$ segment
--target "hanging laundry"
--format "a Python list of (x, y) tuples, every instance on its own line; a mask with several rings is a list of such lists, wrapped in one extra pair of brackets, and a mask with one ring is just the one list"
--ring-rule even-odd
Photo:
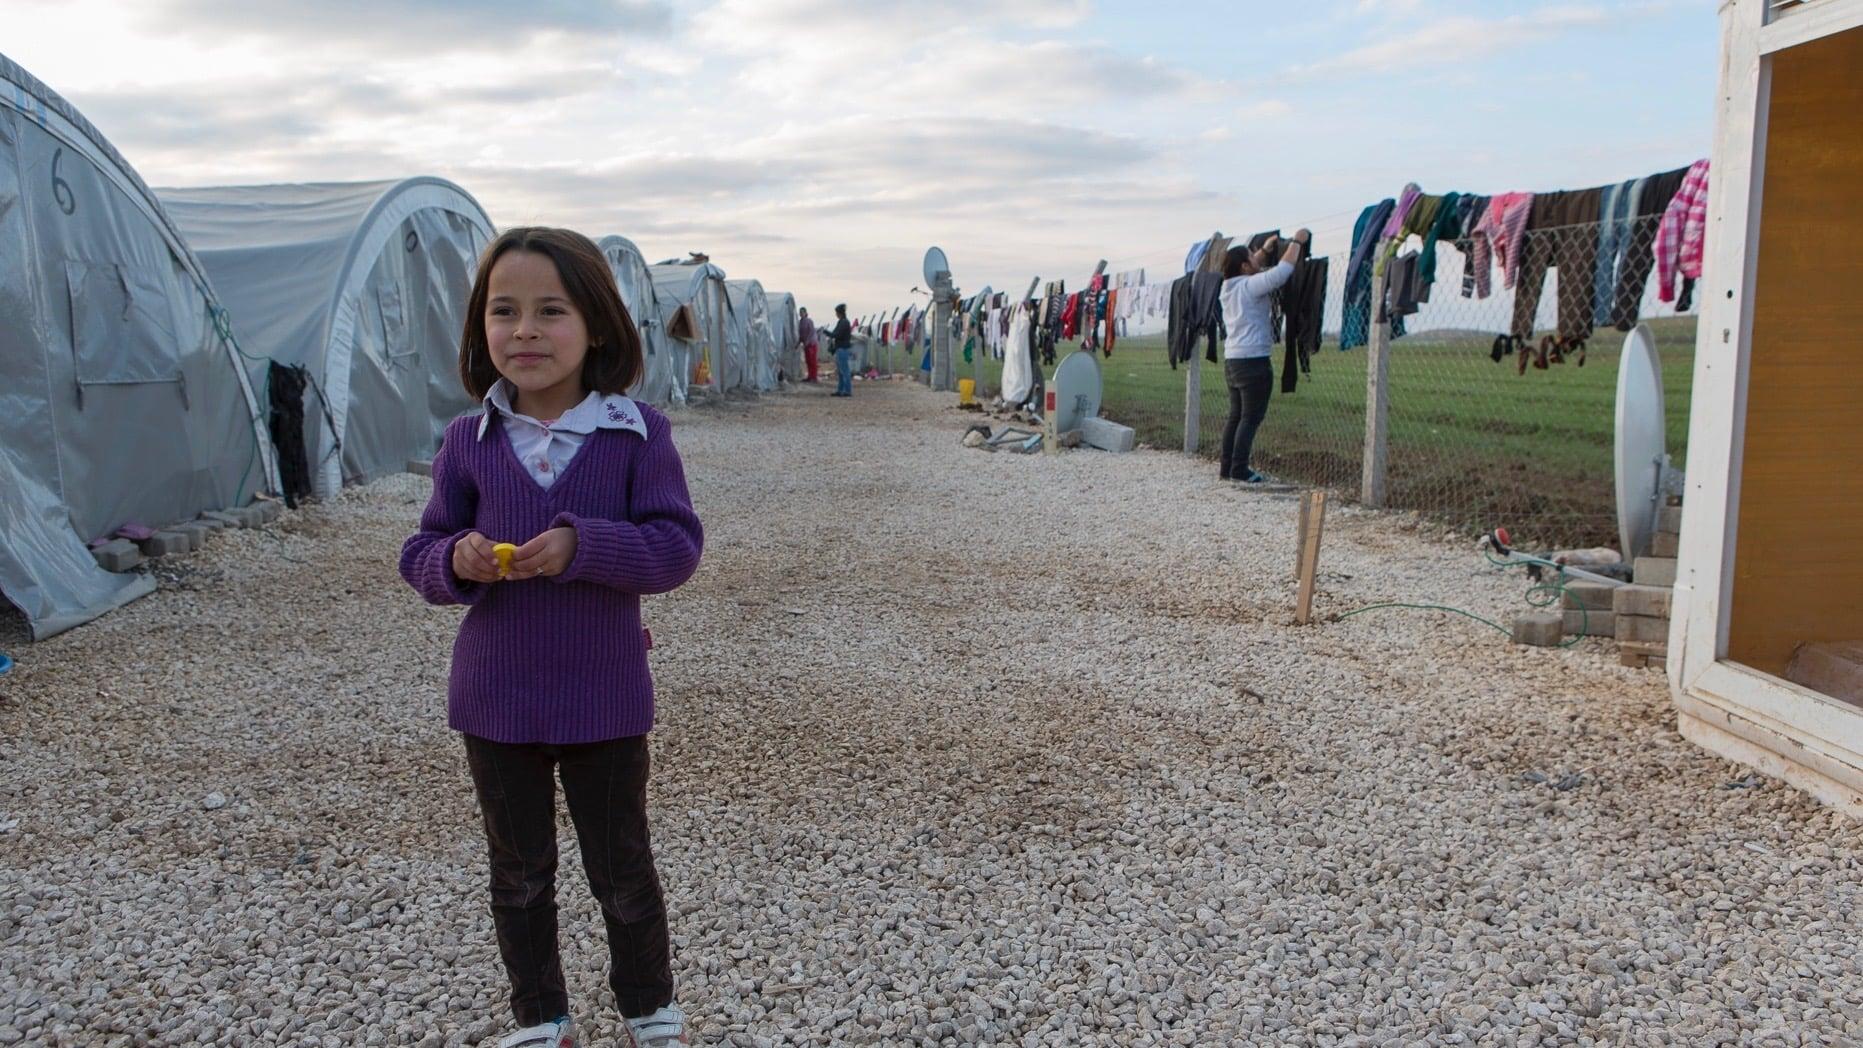
[[(1664, 210), (1656, 236), (1655, 257), (1659, 299), (1664, 302), (1676, 301), (1678, 309), (1688, 309), (1692, 282), (1701, 276), (1709, 182), (1709, 161), (1703, 158), (1689, 167), (1677, 191)], [(1678, 274), (1687, 282), (1678, 300), (1675, 283)]]
[(1424, 242), (1419, 261), (1419, 277), (1426, 286), (1435, 282), (1437, 248), (1440, 240), (1445, 239), (1453, 240), (1461, 234), (1460, 220), (1461, 212), (1460, 205), (1463, 194), (1452, 192), (1442, 195), (1433, 211), (1433, 219), (1423, 234)]
[(1111, 356), (1121, 319), (1118, 313), (1119, 301), (1126, 288), (1110, 288), (1105, 292), (1106, 302), (1104, 309), (1105, 327), (1102, 349), (1104, 357)]
[(1490, 197), (1465, 195), (1458, 203), (1460, 232), (1454, 241), (1456, 249), (1463, 254), (1463, 266), (1461, 298), (1474, 298), (1478, 289), (1484, 298), (1488, 294), (1491, 262), (1484, 253), (1479, 270), (1476, 263), (1475, 231), (1485, 215), (1490, 203)]
[(1618, 270), (1627, 250), (1635, 221), (1636, 203), (1645, 179), (1637, 178), (1604, 187), (1600, 206), (1597, 261), (1593, 281), (1593, 322), (1595, 326), (1607, 326), (1613, 322), (1614, 296)]
[(1371, 314), (1372, 255), (1381, 239), (1381, 232), (1395, 206), (1394, 199), (1388, 198), (1365, 208), (1355, 222), (1351, 252), (1346, 265), (1342, 309), (1341, 351), (1361, 346), (1367, 343)]
[(1174, 369), (1179, 362), (1188, 362), (1194, 357), (1196, 339), (1207, 338), (1206, 358), (1213, 362), (1219, 361), (1217, 351), (1221, 336), (1220, 292), (1222, 280), (1219, 274), (1200, 270), (1181, 277), (1172, 283), (1167, 335), (1168, 359)]
[(1534, 193), (1510, 192), (1491, 196), (1486, 210), (1475, 231), (1472, 263), (1476, 273), (1477, 297), (1488, 298), (1491, 265), (1498, 264), (1503, 271), (1503, 288), (1513, 288), (1518, 273), (1519, 241), (1531, 213)]
[(1301, 259), (1289, 281), (1279, 292), (1283, 306), (1286, 351), (1282, 371), (1282, 393), (1294, 393), (1297, 384), (1296, 363), (1300, 375), (1310, 374), (1310, 361), (1321, 345), (1329, 264), (1327, 257)]
[(1590, 189), (1539, 194), (1535, 195), (1520, 250), (1511, 333), (1521, 358), (1519, 370), (1523, 371), (1527, 361), (1526, 342), (1531, 338), (1548, 269), (1557, 267), (1561, 276), (1558, 282), (1557, 339), (1550, 343), (1542, 339), (1534, 365), (1542, 369), (1565, 353), (1581, 353), (1592, 331), (1594, 310), (1592, 301), (1598, 239), (1597, 216), (1601, 207), (1602, 187)]
[(1422, 195), (1419, 186), (1415, 183), (1408, 183), (1403, 187), (1393, 210), (1384, 225), (1379, 238), (1387, 240), (1398, 236), (1410, 211)]
[(1633, 329), (1640, 315), (1648, 279), (1654, 267), (1656, 235), (1661, 218), (1690, 169), (1678, 169), (1646, 177), (1635, 202), (1635, 211), (1623, 260), (1619, 263), (1612, 309), (1612, 326), (1626, 332)]

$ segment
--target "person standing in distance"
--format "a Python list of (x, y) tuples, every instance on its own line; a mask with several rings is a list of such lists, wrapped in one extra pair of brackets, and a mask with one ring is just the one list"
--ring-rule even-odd
[[(1250, 466), (1253, 443), (1266, 413), (1273, 386), (1271, 295), (1289, 281), (1310, 240), (1310, 232), (1302, 227), (1284, 247), (1277, 236), (1252, 255), (1244, 245), (1232, 246), (1225, 255), (1220, 300), (1226, 332), (1224, 369), (1230, 407), (1221, 442), (1220, 474), (1223, 479), (1251, 483), (1263, 483), (1267, 478)], [(1279, 250), (1280, 261), (1269, 264)]]
[(850, 398), (852, 389), (853, 359), (852, 346), (852, 326), (847, 317), (845, 304), (836, 304), (835, 309), (837, 321), (832, 331), (832, 343), (836, 370), (837, 386), (833, 396)]
[(798, 338), (803, 348), (806, 368), (806, 376), (804, 382), (812, 384), (818, 383), (818, 339), (816, 326), (805, 308), (799, 310)]

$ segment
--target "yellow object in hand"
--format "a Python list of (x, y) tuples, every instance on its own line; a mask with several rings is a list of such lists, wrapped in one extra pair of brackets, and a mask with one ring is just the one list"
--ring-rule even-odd
[(515, 553), (517, 549), (516, 545), (509, 543), (496, 543), (493, 547), (493, 552), (496, 557), (499, 577), (503, 578), (507, 576)]

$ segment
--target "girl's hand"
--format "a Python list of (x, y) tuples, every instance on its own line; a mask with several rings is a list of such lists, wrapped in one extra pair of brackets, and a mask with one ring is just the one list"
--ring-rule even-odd
[(455, 544), (453, 549), (452, 566), (455, 576), (463, 580), (482, 583), (498, 582), (497, 562), (492, 550), (493, 544), (480, 533), (472, 532)]
[(518, 548), (512, 559), (509, 578), (516, 580), (542, 576), (555, 576), (565, 571), (574, 558), (578, 545), (577, 533), (573, 527), (561, 527), (547, 530)]

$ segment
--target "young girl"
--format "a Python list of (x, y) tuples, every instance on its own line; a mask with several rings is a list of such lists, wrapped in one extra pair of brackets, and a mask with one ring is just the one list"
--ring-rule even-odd
[[(674, 1005), (667, 921), (651, 850), (646, 810), (647, 738), (655, 710), (639, 596), (673, 590), (694, 574), (703, 538), (665, 416), (622, 395), (643, 368), (639, 337), (601, 252), (587, 238), (568, 230), (516, 227), (499, 236), (484, 253), (469, 300), (460, 361), (461, 380), (485, 411), (450, 423), (433, 464), (433, 496), (400, 558), (401, 575), (430, 603), (469, 605), (454, 646), (448, 696), (449, 725), (461, 733), (490, 848), (492, 915), (518, 1026), (500, 1048), (573, 1048), (575, 1040), (557, 942), (554, 774), (560, 778), (589, 881), (607, 926), (613, 992), (626, 1020), (625, 1046), (659, 1048), (689, 1044), (683, 1013)], [(517, 545), (504, 566), (495, 553), (497, 542)]]

